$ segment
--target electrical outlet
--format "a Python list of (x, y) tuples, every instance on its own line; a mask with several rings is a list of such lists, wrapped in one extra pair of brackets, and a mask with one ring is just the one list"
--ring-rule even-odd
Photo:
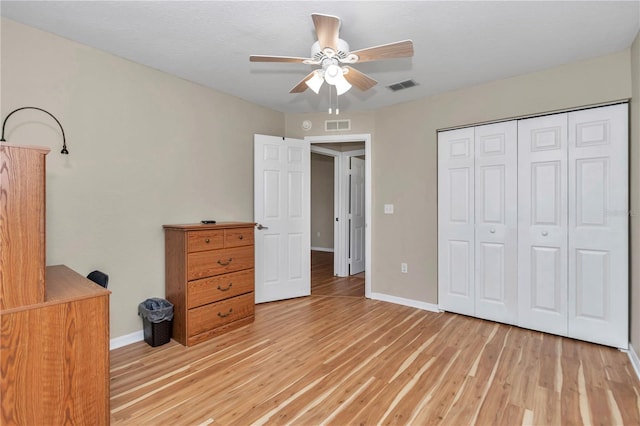
[(401, 272), (404, 273), (408, 273), (408, 264), (406, 263), (401, 263)]
[(393, 214), (394, 212), (394, 205), (392, 204), (385, 204), (384, 207), (384, 213), (387, 214)]

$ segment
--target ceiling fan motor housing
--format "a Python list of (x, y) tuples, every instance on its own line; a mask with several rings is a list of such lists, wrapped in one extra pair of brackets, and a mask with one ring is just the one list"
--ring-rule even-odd
[(322, 50), (318, 41), (312, 44), (311, 49), (311, 55), (310, 57), (317, 61), (321, 60), (328, 57), (335, 57), (341, 60), (346, 59), (349, 54), (349, 46), (347, 42), (341, 39), (338, 39), (337, 46), (337, 51), (334, 51), (332, 47), (327, 47)]

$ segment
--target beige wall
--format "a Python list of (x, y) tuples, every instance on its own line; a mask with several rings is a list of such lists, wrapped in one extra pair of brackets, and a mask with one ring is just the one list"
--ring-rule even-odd
[(334, 157), (311, 153), (311, 246), (317, 248), (334, 249)]
[(28, 112), (16, 113), (7, 124), (7, 139), (12, 143), (50, 146), (52, 150), (47, 159), (47, 264), (66, 264), (84, 275), (97, 268), (110, 274), (111, 306), (111, 338), (126, 335), (142, 328), (136, 305), (147, 297), (164, 296), (164, 253), (163, 224), (193, 222), (206, 218), (218, 220), (253, 220), (253, 133), (284, 134), (284, 115), (105, 53), (2, 18), (1, 25), (1, 116), (5, 117), (13, 109), (26, 105), (42, 107), (53, 113), (64, 125), (70, 156), (59, 155), (61, 138), (55, 124), (46, 115)]
[(630, 110), (630, 125), (631, 139), (630, 160), (631, 182), (630, 187), (631, 209), (632, 214), (631, 219), (631, 306), (630, 324), (631, 342), (637, 354), (640, 349), (640, 31), (631, 48), (631, 74), (633, 97)]

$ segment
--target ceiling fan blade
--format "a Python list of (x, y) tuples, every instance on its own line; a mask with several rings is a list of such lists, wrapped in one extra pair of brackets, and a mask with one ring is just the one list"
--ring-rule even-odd
[(315, 71), (313, 71), (309, 74), (294, 87), (291, 89), (289, 93), (301, 93), (305, 91), (308, 87), (305, 83), (314, 76)]
[(357, 70), (349, 66), (343, 66), (349, 71), (344, 74), (345, 78), (348, 82), (362, 91), (366, 91), (374, 86), (378, 83), (376, 80)]
[(341, 22), (339, 18), (335, 16), (313, 13), (312, 17), (316, 30), (317, 38), (320, 45), (320, 49), (322, 50), (328, 47), (337, 52), (338, 48), (337, 49), (339, 35), (339, 31)]
[(288, 62), (299, 63), (303, 63), (310, 58), (295, 57), (283, 56), (277, 56), (255, 55), (250, 55), (250, 62)]
[(411, 40), (406, 40), (387, 44), (353, 51), (350, 53), (358, 56), (358, 63), (384, 59), (389, 59), (405, 57), (410, 57), (414, 55), (413, 44)]

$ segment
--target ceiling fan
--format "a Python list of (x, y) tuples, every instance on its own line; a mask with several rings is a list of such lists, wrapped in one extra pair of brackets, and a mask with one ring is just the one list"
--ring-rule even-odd
[(330, 85), (334, 85), (339, 96), (350, 89), (352, 85), (363, 91), (370, 89), (377, 84), (376, 80), (350, 66), (352, 64), (387, 59), (410, 57), (414, 54), (412, 40), (406, 40), (353, 51), (349, 51), (349, 44), (338, 37), (341, 24), (339, 17), (315, 13), (312, 16), (317, 36), (317, 41), (311, 45), (311, 58), (283, 56), (250, 55), (250, 62), (282, 62), (299, 63), (322, 66), (314, 70), (289, 91), (292, 93), (302, 93), (309, 87), (317, 94), (325, 81)]

